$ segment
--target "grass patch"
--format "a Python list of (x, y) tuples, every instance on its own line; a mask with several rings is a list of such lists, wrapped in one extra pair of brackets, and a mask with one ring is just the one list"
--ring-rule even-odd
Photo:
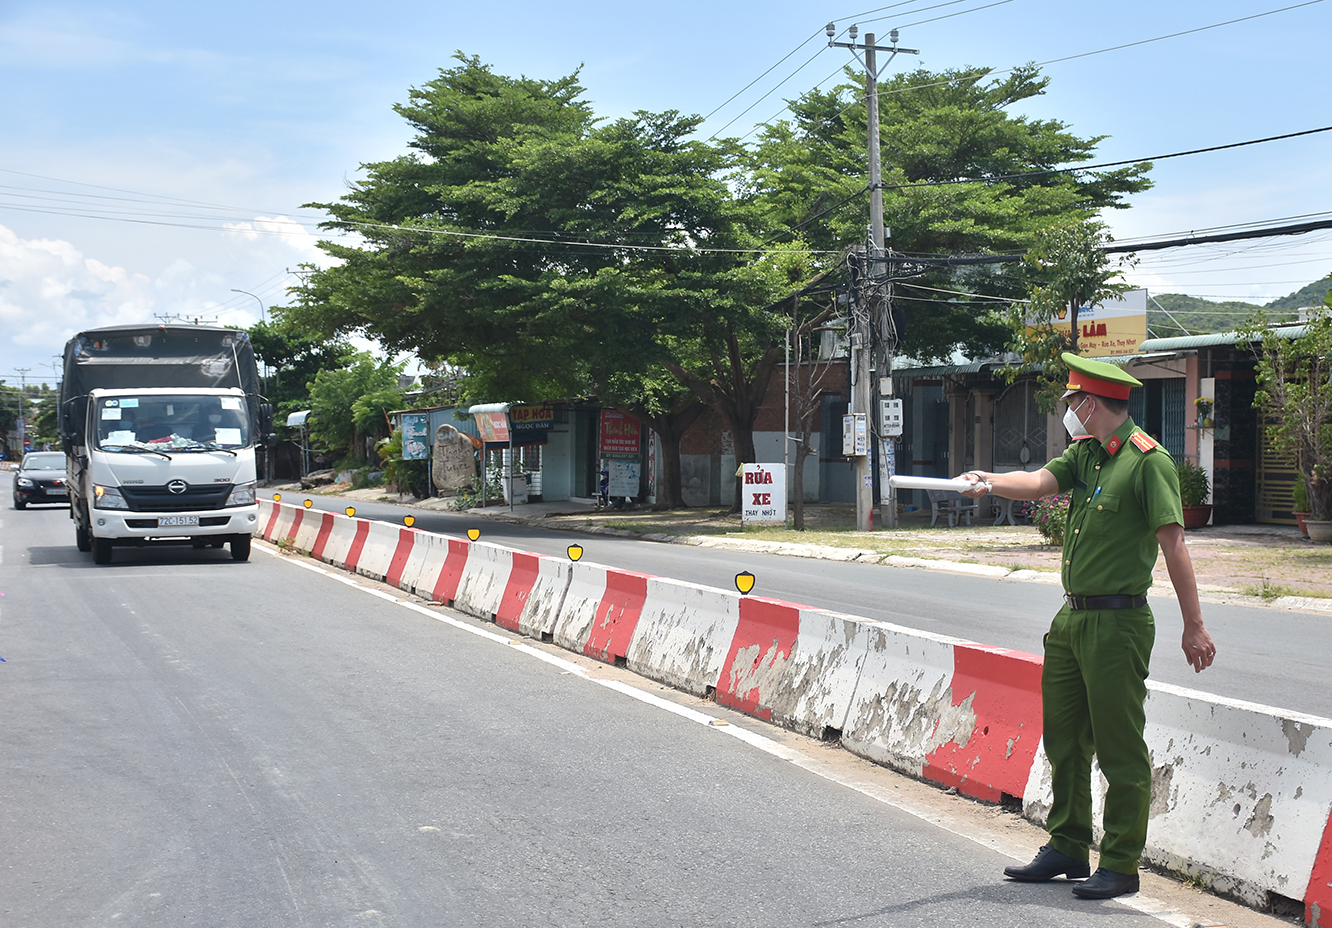
[(1245, 595), (1258, 597), (1268, 602), (1287, 596), (1301, 596), (1306, 594), (1293, 587), (1271, 583), (1267, 578), (1263, 578), (1261, 584), (1244, 587), (1241, 592)]

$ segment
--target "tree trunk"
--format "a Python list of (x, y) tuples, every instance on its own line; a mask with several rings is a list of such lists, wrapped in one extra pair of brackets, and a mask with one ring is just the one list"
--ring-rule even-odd
[[(727, 359), (713, 357), (713, 367), (717, 376), (710, 382), (705, 382), (695, 374), (675, 364), (666, 365), (672, 374), (698, 398), (716, 411), (731, 429), (737, 464), (755, 463), (753, 427), (768, 388), (772, 373), (784, 352), (782, 344), (770, 345), (751, 369), (747, 371), (738, 338), (733, 334), (728, 337)], [(742, 502), (742, 478), (737, 475), (732, 512), (739, 510)]]
[(683, 435), (706, 410), (706, 406), (696, 398), (685, 395), (673, 402), (669, 410), (659, 415), (653, 415), (637, 404), (611, 402), (613, 407), (649, 427), (661, 437), (662, 453), (662, 481), (658, 488), (656, 509), (685, 509), (682, 488), (682, 472), (680, 446)]
[(805, 526), (804, 518), (805, 510), (803, 495), (803, 483), (805, 460), (813, 454), (813, 450), (806, 441), (800, 441), (796, 447), (796, 456), (793, 471), (793, 483), (792, 487), (793, 501), (793, 528), (798, 531), (805, 531)]

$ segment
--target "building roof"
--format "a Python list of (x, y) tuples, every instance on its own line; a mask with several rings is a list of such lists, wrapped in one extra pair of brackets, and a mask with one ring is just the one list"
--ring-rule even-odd
[[(1238, 332), (1227, 332), (1165, 338), (1155, 338), (1144, 341), (1140, 347), (1140, 351), (1173, 351), (1212, 347), (1234, 346), (1242, 341)], [(1291, 339), (1301, 338), (1306, 334), (1307, 325), (1275, 326), (1272, 331), (1280, 337)]]

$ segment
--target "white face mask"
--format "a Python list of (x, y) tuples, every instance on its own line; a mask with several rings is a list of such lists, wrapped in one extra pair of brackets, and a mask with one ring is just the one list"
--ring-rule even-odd
[(1090, 437), (1092, 435), (1076, 414), (1076, 409), (1080, 409), (1088, 401), (1085, 397), (1083, 401), (1076, 407), (1069, 407), (1064, 414), (1063, 423), (1071, 438), (1078, 439)]

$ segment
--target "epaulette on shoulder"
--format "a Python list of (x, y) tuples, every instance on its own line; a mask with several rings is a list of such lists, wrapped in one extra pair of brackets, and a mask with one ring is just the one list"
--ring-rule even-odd
[(1159, 447), (1159, 443), (1143, 432), (1134, 432), (1129, 439), (1142, 453), (1147, 453)]

